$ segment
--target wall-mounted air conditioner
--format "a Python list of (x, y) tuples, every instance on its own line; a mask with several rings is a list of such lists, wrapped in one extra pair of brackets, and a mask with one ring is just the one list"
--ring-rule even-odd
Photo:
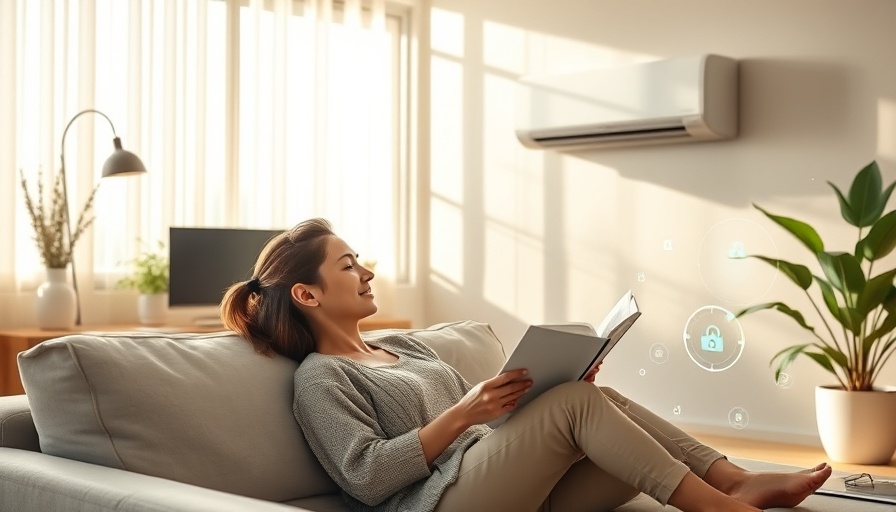
[(697, 56), (664, 60), (574, 74), (539, 77), (525, 77), (520, 80), (516, 125), (516, 135), (525, 146), (542, 149), (580, 149), (641, 144), (729, 139), (737, 136), (738, 69), (737, 60), (716, 55)]

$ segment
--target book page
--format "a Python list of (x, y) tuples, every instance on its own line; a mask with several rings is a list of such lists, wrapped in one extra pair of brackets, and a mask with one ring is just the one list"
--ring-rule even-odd
[(539, 325), (539, 327), (559, 331), (590, 336), (598, 336), (593, 326), (587, 323), (565, 323), (563, 324), (551, 324)]
[(599, 325), (596, 331), (599, 337), (609, 338), (612, 331), (619, 326), (622, 322), (630, 317), (639, 310), (637, 303), (630, 289), (624, 294)]

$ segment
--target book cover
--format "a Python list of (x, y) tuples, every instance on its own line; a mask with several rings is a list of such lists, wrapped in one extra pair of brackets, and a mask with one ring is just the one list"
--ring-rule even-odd
[(529, 326), (516, 348), (506, 362), (500, 373), (516, 369), (526, 369), (533, 384), (529, 391), (517, 400), (516, 409), (488, 423), (494, 429), (532, 400), (549, 389), (561, 383), (580, 380), (594, 367), (601, 363), (641, 314), (632, 292), (627, 291), (596, 328), (586, 323), (570, 323)]

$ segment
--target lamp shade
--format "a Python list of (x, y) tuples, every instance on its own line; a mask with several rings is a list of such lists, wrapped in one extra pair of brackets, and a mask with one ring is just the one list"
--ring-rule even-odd
[(139, 157), (128, 151), (123, 149), (119, 137), (114, 138), (115, 151), (106, 161), (103, 166), (102, 177), (131, 175), (135, 174), (146, 173), (145, 167)]

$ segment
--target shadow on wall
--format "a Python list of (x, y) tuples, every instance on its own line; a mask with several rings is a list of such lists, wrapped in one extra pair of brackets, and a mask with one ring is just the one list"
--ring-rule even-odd
[[(623, 177), (651, 183), (729, 206), (743, 207), (772, 195), (824, 194), (830, 191), (825, 187), (806, 187), (807, 176), (814, 172), (820, 185), (829, 180), (835, 181), (847, 171), (857, 170), (869, 162), (848, 159), (855, 150), (833, 155), (821, 166), (809, 156), (824, 152), (826, 156), (854, 135), (853, 119), (869, 119), (877, 107), (873, 97), (859, 107), (862, 113), (851, 112), (858, 107), (848, 104), (849, 69), (842, 64), (774, 59), (741, 59), (739, 77), (739, 136), (733, 140), (692, 143), (678, 143), (578, 151), (570, 154), (618, 171)], [(875, 150), (875, 138), (869, 136), (867, 146), (868, 161), (872, 160)]]

